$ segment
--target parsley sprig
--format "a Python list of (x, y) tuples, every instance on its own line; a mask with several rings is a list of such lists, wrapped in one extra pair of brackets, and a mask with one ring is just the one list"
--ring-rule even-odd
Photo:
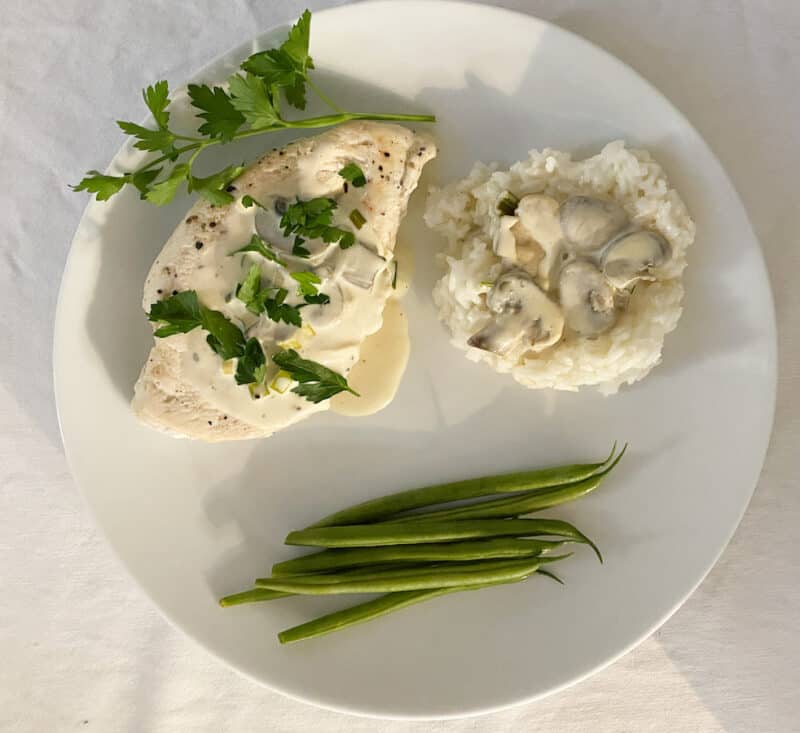
[[(234, 200), (227, 187), (244, 169), (240, 166), (230, 166), (207, 177), (194, 176), (193, 167), (200, 153), (212, 146), (284, 129), (309, 129), (329, 126), (352, 120), (383, 120), (417, 122), (435, 122), (435, 116), (418, 114), (380, 114), (343, 111), (318, 88), (308, 74), (315, 66), (309, 52), (311, 14), (307, 9), (289, 32), (287, 38), (279, 47), (253, 54), (241, 64), (241, 73), (232, 76), (225, 85), (189, 84), (187, 92), (201, 122), (195, 135), (183, 135), (170, 128), (170, 97), (168, 83), (162, 80), (144, 90), (143, 97), (155, 123), (154, 129), (126, 121), (117, 122), (122, 131), (135, 139), (134, 148), (159, 155), (138, 168), (119, 175), (111, 175), (92, 170), (72, 189), (92, 193), (98, 201), (108, 200), (127, 186), (137, 188), (142, 198), (156, 205), (166, 205), (185, 186), (188, 192), (196, 192), (215, 205), (226, 205)], [(333, 110), (333, 114), (290, 120), (281, 111), (282, 100), (295, 109), (305, 110), (307, 87)]]
[(253, 234), (248, 244), (230, 253), (230, 257), (236, 254), (251, 252), (259, 254), (266, 259), (275, 263), (283, 267), (287, 267), (287, 263), (283, 260), (269, 243), (257, 234)]

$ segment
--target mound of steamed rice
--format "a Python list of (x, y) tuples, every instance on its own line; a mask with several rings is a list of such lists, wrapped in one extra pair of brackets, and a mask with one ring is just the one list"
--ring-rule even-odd
[[(532, 150), (527, 158), (502, 171), (478, 162), (466, 179), (429, 192), (425, 216), (426, 224), (447, 239), (447, 249), (443, 256), (446, 272), (434, 288), (433, 297), (443, 323), (451, 330), (453, 345), (465, 351), (468, 359), (485, 362), (500, 373), (510, 373), (516, 381), (530, 388), (551, 388), (574, 391), (585, 385), (594, 385), (605, 394), (615, 393), (621, 384), (640, 380), (659, 362), (665, 335), (675, 328), (680, 317), (683, 292), (681, 276), (686, 265), (685, 252), (694, 239), (695, 226), (677, 192), (670, 187), (663, 170), (645, 150), (628, 149), (621, 140), (607, 144), (599, 154), (583, 160), (572, 160), (570, 153), (552, 149)], [(540, 353), (526, 352), (513, 360), (466, 344), (469, 338), (492, 319), (486, 304), (487, 282), (493, 282), (508, 266), (493, 252), (492, 241), (498, 220), (496, 203), (505, 190), (520, 196), (542, 192), (561, 201), (571, 195), (597, 195), (615, 200), (625, 209), (634, 224), (661, 232), (672, 247), (672, 258), (655, 272), (656, 281), (637, 283), (628, 305), (611, 329), (592, 339), (568, 337)]]

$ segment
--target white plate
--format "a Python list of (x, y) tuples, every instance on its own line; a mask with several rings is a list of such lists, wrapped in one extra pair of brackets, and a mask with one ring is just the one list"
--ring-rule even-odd
[[(440, 717), (476, 714), (543, 696), (595, 672), (631, 648), (663, 623), (707, 573), (733, 533), (757, 481), (771, 428), (775, 390), (775, 331), (771, 296), (759, 247), (736, 194), (718, 162), (695, 130), (661, 95), (624, 64), (574, 35), (530, 17), (478, 5), (437, 2), (384, 3), (348, 6), (314, 15), (311, 46), (322, 86), (352, 109), (435, 110), (441, 153), (426, 181), (463, 177), (475, 159), (513, 162), (533, 147), (550, 146), (590, 153), (619, 136), (652, 150), (686, 200), (697, 223), (697, 240), (690, 253), (685, 314), (666, 344), (663, 363), (646, 380), (614, 397), (529, 391), (463, 358), (447, 341), (431, 302), (436, 242), (419, 223), (424, 191), (419, 192), (400, 236), (416, 249), (416, 276), (408, 301), (413, 356), (394, 404), (371, 418), (353, 420), (326, 413), (268, 440), (213, 446), (170, 439), (137, 424), (128, 408), (133, 383), (152, 339), (139, 305), (144, 274), (189, 201), (158, 210), (127, 194), (86, 208), (64, 275), (56, 323), (55, 374), (57, 401), (68, 460), (100, 526), (128, 569), (168, 618), (212, 652), (246, 674), (288, 695), (334, 709), (375, 716)], [(239, 589), (294, 551), (281, 545), (285, 532), (352, 502), (421, 484), (604, 455), (613, 439), (632, 441), (629, 455), (601, 491), (556, 513), (575, 522), (601, 545), (607, 562), (601, 567), (587, 550), (560, 566), (566, 587), (544, 580), (441, 599), (326, 638), (280, 648), (275, 633), (353, 599), (295, 599), (221, 611), (215, 598)], [(269, 34), (210, 65), (199, 77), (220, 81), (245, 54), (277, 37)], [(273, 140), (253, 141), (225, 152), (227, 161), (252, 156)]]

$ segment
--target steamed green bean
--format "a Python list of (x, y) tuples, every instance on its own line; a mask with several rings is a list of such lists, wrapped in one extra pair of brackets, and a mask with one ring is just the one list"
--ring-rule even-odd
[(255, 588), (220, 598), (218, 602), (220, 606), (225, 607), (257, 602), (273, 600), (289, 596), (294, 594), (261, 588)]
[(562, 537), (591, 545), (602, 562), (599, 551), (593, 543), (574, 526), (564, 521), (548, 519), (466, 519), (468, 520), (422, 521), (411, 523), (387, 523), (315, 528), (290, 532), (285, 539), (285, 544), (335, 548), (350, 547), (360, 547), (441, 542), (509, 536), (517, 537), (548, 536)]
[(400, 492), (361, 503), (327, 516), (313, 524), (309, 528), (358, 524), (382, 520), (400, 513), (424, 507), (496, 494), (502, 494), (563, 485), (584, 480), (603, 468), (611, 461), (616, 450), (616, 442), (609, 455), (603, 462), (584, 464), (572, 464), (529, 471), (483, 477), (429, 486)]
[(380, 617), (409, 606), (451, 593), (475, 590), (498, 584), (487, 584), (474, 586), (442, 588), (426, 590), (393, 592), (372, 600), (328, 614), (280, 632), (278, 638), (281, 644), (291, 643), (320, 636)]
[(357, 578), (343, 578), (336, 575), (288, 576), (256, 579), (255, 586), (285, 592), (306, 595), (322, 595), (352, 593), (375, 593), (430, 589), (484, 584), (522, 579), (535, 572), (543, 563), (556, 561), (566, 556), (539, 558), (510, 561), (483, 561), (459, 564), (455, 569), (451, 563), (413, 569), (388, 570)]
[(403, 523), (424, 520), (495, 518), (506, 518), (515, 517), (555, 506), (572, 501), (585, 495), (596, 489), (608, 473), (614, 468), (624, 455), (627, 447), (626, 445), (612, 462), (599, 472), (585, 480), (562, 486), (522, 492), (511, 496), (418, 514), (414, 514), (391, 519), (392, 523)]
[(395, 545), (346, 549), (331, 549), (281, 562), (273, 565), (272, 572), (274, 576), (298, 575), (302, 574), (337, 570), (345, 568), (369, 565), (379, 562), (422, 562), (455, 561), (528, 557), (540, 554), (562, 545), (564, 541), (554, 541), (508, 538), (493, 539), (446, 543), (427, 543), (411, 545)]

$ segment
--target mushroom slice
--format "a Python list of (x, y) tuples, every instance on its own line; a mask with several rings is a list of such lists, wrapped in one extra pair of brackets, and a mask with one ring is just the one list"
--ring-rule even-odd
[(516, 269), (503, 274), (495, 283), (487, 297), (487, 306), (496, 315), (491, 322), (468, 340), (470, 346), (502, 355), (506, 354), (522, 343), (533, 351), (542, 351), (558, 341), (563, 333), (564, 319), (560, 310), (535, 283), (527, 272)]
[[(543, 194), (531, 194), (523, 197), (517, 207), (517, 215), (519, 222), (514, 230), (522, 229), (537, 245), (540, 253), (537, 260), (534, 256), (528, 262), (520, 257), (520, 262), (526, 263), (526, 269), (537, 277), (545, 290), (549, 289), (553, 267), (557, 259), (563, 235), (559, 214), (559, 203), (553, 198)], [(521, 238), (518, 235), (518, 252)]]
[(614, 290), (597, 267), (585, 260), (576, 260), (566, 265), (561, 272), (559, 285), (560, 299), (567, 325), (577, 335), (585, 337), (595, 336), (609, 329), (615, 322), (617, 316), (614, 299)]
[(586, 253), (599, 249), (622, 231), (629, 223), (627, 214), (619, 205), (612, 201), (586, 196), (574, 196), (569, 198), (561, 205), (560, 220), (565, 240), (572, 249), (579, 253)]
[(350, 283), (360, 288), (367, 290), (371, 289), (378, 272), (386, 266), (386, 261), (372, 250), (361, 244), (357, 244), (342, 251), (340, 257), (342, 277)]
[(652, 270), (667, 262), (671, 256), (671, 247), (663, 237), (651, 231), (642, 230), (620, 236), (612, 242), (604, 253), (602, 264), (607, 279), (617, 288), (624, 289), (637, 280), (653, 280)]
[(498, 222), (498, 227), (493, 238), (493, 251), (500, 257), (515, 261), (517, 253), (517, 245), (515, 236), (512, 230), (517, 224), (519, 220), (516, 216), (501, 216)]

